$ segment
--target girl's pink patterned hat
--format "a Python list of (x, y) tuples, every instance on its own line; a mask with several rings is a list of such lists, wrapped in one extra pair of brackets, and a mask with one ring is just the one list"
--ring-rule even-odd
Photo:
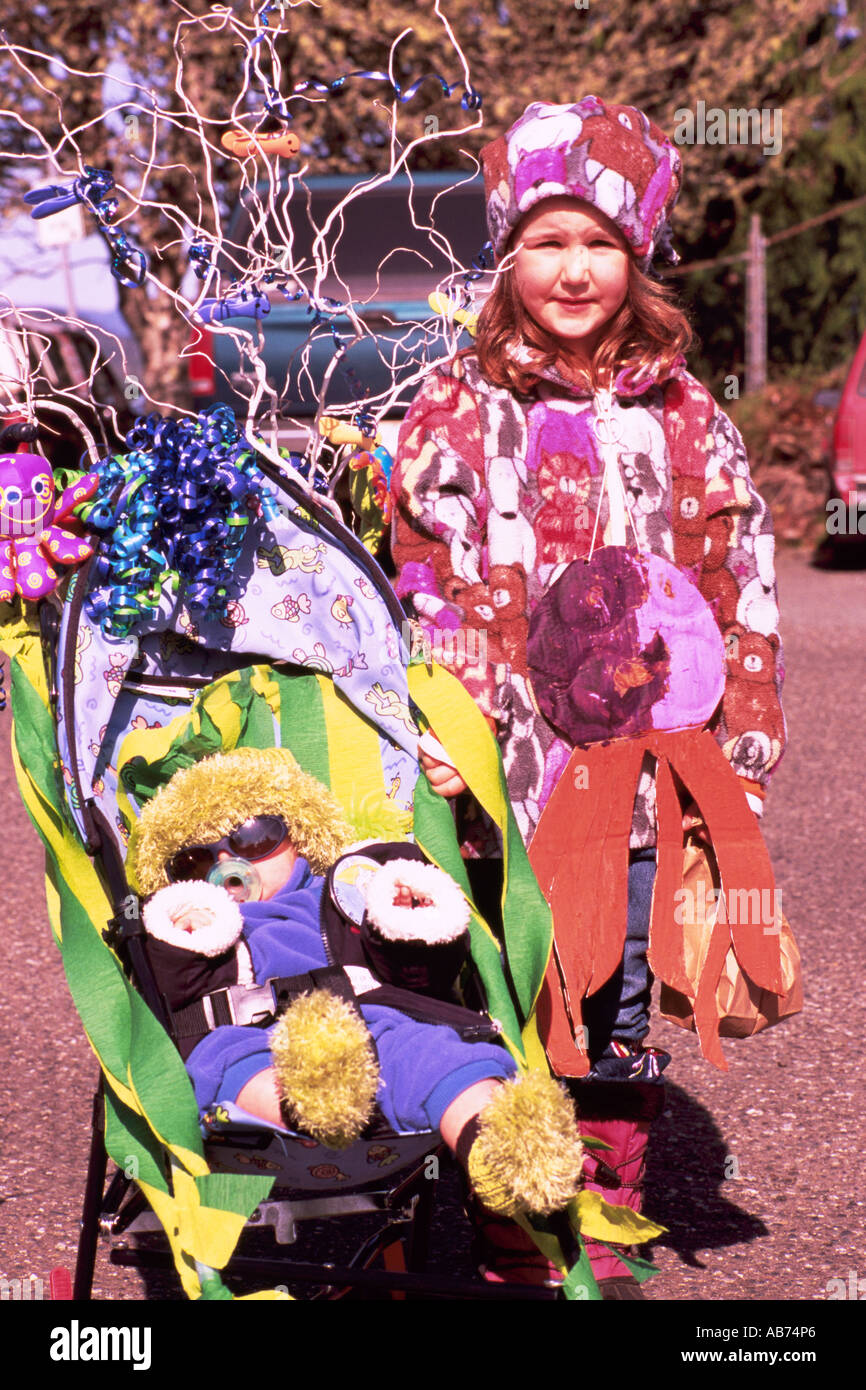
[(655, 253), (675, 264), (679, 258), (670, 244), (669, 218), (681, 188), (682, 162), (679, 151), (658, 125), (635, 107), (608, 104), (590, 95), (573, 105), (531, 104), (505, 135), (485, 147), (481, 153), (486, 193), (488, 225), (497, 259), (504, 255), (510, 236), (526, 212), (544, 199), (565, 195), (585, 200), (614, 221), (630, 244), (642, 270), (647, 269)]

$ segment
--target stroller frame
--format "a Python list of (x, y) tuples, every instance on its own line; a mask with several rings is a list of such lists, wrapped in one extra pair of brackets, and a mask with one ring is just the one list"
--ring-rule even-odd
[[(400, 1298), (408, 1296), (474, 1298), (557, 1298), (555, 1290), (527, 1286), (456, 1281), (425, 1273), (436, 1184), (425, 1180), (423, 1163), (415, 1162), (408, 1172), (401, 1168), (393, 1185), (378, 1183), (353, 1192), (304, 1198), (278, 1187), (248, 1220), (248, 1226), (274, 1225), (279, 1243), (288, 1244), (297, 1221), (375, 1210), (383, 1215), (383, 1228), (363, 1244), (348, 1265), (313, 1264), (234, 1255), (226, 1267), (227, 1273), (316, 1285), (324, 1297), (341, 1297), (348, 1290), (361, 1288)], [(78, 758), (70, 755), (69, 808), (78, 810), (78, 825), (89, 857), (98, 856), (116, 914), (104, 936), (117, 950), (128, 973), (153, 1014), (170, 1035), (169, 1020), (146, 955), (137, 901), (130, 893), (116, 835), (99, 806), (84, 790)], [(145, 1200), (119, 1168), (106, 1184), (108, 1161), (105, 1139), (104, 1080), (101, 1073), (93, 1102), (93, 1122), (73, 1291), (74, 1299), (90, 1299), (99, 1235), (110, 1238), (142, 1230)], [(41, 606), (42, 629), (52, 698), (63, 712), (69, 739), (74, 740), (72, 675), (77, 629), (92, 560), (78, 576), (62, 652), (58, 650), (58, 617), (51, 603)], [(346, 531), (293, 480), (261, 458), (261, 471), (294, 503), (304, 508), (322, 531), (336, 537), (384, 600), (395, 628), (401, 629), (405, 617), (380, 568), (356, 538)], [(135, 1249), (126, 1245), (111, 1251), (112, 1263), (138, 1267), (169, 1267), (173, 1261), (170, 1252)], [(427, 1149), (441, 1149), (437, 1135), (424, 1136)], [(382, 1271), (368, 1268), (380, 1256), (386, 1266)], [(211, 1163), (214, 1146), (205, 1143), (206, 1159)]]
[[(424, 1163), (408, 1170), (395, 1185), (362, 1189), (349, 1193), (307, 1198), (277, 1188), (249, 1219), (247, 1229), (273, 1228), (278, 1247), (294, 1243), (297, 1223), (379, 1212), (382, 1226), (361, 1244), (347, 1264), (319, 1263), (272, 1256), (235, 1254), (226, 1270), (227, 1275), (317, 1288), (314, 1299), (337, 1300), (356, 1290), (369, 1297), (454, 1299), (486, 1301), (524, 1299), (554, 1302), (559, 1296), (556, 1290), (523, 1285), (493, 1284), (452, 1278), (427, 1271), (436, 1184), (426, 1180)], [(99, 1239), (114, 1241), (125, 1236), (160, 1230), (159, 1223), (130, 1179), (118, 1168), (107, 1182), (107, 1157), (104, 1140), (103, 1081), (101, 1075), (93, 1104), (93, 1126), (72, 1294), (75, 1300), (90, 1300)], [(170, 1270), (174, 1266), (169, 1250), (135, 1248), (126, 1242), (112, 1245), (109, 1262), (126, 1268)], [(449, 1162), (444, 1146), (437, 1144), (436, 1157)], [(383, 1268), (371, 1268), (380, 1258)]]

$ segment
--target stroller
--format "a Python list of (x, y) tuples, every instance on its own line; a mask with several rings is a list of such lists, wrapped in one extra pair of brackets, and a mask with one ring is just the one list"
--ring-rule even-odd
[[(516, 1296), (514, 1287), (437, 1279), (422, 1273), (435, 1183), (425, 1180), (440, 1152), (438, 1135), (375, 1131), (337, 1154), (301, 1134), (275, 1129), (231, 1106), (218, 1105), (200, 1116), (147, 955), (138, 897), (126, 879), (126, 852), (141, 804), (178, 768), (211, 753), (245, 745), (288, 748), (301, 767), (321, 780), (372, 836), (409, 839), (472, 896), (450, 808), (419, 775), (417, 743), (423, 726), (443, 734), (465, 780), (500, 832), (503, 846), (502, 944), (473, 905), (470, 930), (475, 1000), (500, 1026), (503, 1041), (522, 1067), (546, 1067), (532, 1012), (551, 949), (550, 914), (532, 873), (509, 806), (497, 745), (469, 696), (448, 670), (412, 656), (406, 618), (378, 564), (350, 531), (286, 468), (247, 451), (222, 407), (183, 434), (155, 416), (130, 433), (131, 454), (107, 467), (101, 490), (82, 510), (101, 538), (92, 557), (37, 608), (22, 605), (3, 633), (11, 667), (16, 769), (25, 805), (46, 847), (49, 912), (74, 1000), (101, 1066), (73, 1297), (90, 1297), (98, 1234), (120, 1237), (161, 1225), (184, 1290), (190, 1298), (232, 1298), (219, 1271), (280, 1283), (248, 1297), (280, 1298), (288, 1284), (304, 1284), (331, 1298), (355, 1287), (428, 1296)], [(382, 1226), (343, 1268), (232, 1256), (246, 1224), (272, 1226), (279, 1245), (290, 1245), (299, 1221), (359, 1212), (378, 1214)], [(190, 438), (199, 479), (221, 469), (221, 529), (188, 522), (194, 485), (155, 467), (168, 451), (189, 462)], [(196, 539), (168, 571), (153, 530), (161, 517)], [(118, 1264), (165, 1263), (166, 1254), (127, 1247), (111, 1251)], [(585, 1272), (564, 1296), (590, 1298)], [(558, 1295), (521, 1286), (519, 1297)], [(117, 1166), (106, 1187), (108, 1158)]]

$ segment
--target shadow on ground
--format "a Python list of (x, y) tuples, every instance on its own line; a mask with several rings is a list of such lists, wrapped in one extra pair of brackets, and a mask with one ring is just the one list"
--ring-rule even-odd
[(722, 1186), (732, 1177), (730, 1148), (707, 1110), (676, 1085), (667, 1082), (665, 1109), (653, 1128), (649, 1149), (646, 1182), (646, 1211), (650, 1218), (668, 1229), (656, 1244), (673, 1249), (684, 1263), (695, 1268), (705, 1267), (695, 1252), (746, 1243), (769, 1234), (763, 1221), (742, 1210), (721, 1193)]

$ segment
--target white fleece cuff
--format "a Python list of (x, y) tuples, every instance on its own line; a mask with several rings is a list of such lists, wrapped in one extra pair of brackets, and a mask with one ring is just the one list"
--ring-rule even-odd
[[(364, 888), (368, 920), (375, 926), (382, 937), (392, 941), (419, 941), (434, 945), (453, 941), (460, 937), (468, 925), (470, 914), (469, 903), (456, 882), (447, 874), (435, 866), (412, 860), (392, 860), (371, 875)], [(418, 897), (431, 899), (429, 905), (412, 907), (395, 905), (394, 899), (400, 886), (407, 888)]]
[[(145, 929), (149, 935), (168, 944), (211, 957), (219, 956), (237, 942), (242, 933), (243, 921), (238, 904), (224, 889), (214, 884), (198, 880), (171, 884), (157, 891), (144, 906), (142, 916)], [(174, 920), (186, 911), (196, 924), (194, 930), (188, 931), (176, 925)]]

